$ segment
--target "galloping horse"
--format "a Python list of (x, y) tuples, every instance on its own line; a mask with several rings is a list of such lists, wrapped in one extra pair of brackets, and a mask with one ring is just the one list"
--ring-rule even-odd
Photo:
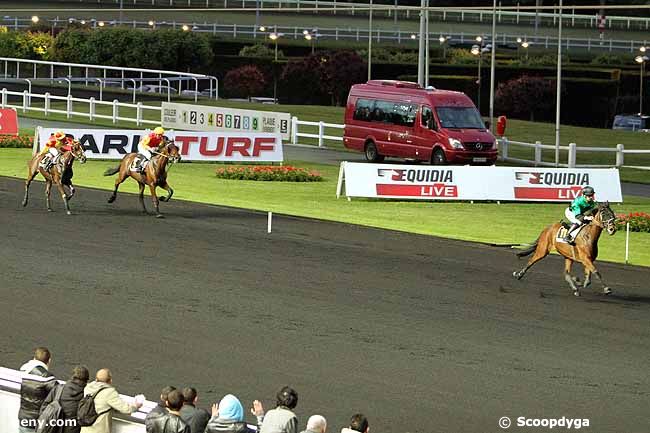
[(604, 294), (611, 294), (611, 289), (605, 283), (594, 265), (598, 252), (598, 240), (604, 228), (610, 236), (616, 232), (615, 214), (609, 206), (608, 202), (598, 204), (594, 211), (594, 217), (592, 222), (582, 228), (575, 240), (575, 246), (565, 243), (557, 242), (556, 237), (561, 226), (558, 222), (544, 229), (533, 245), (528, 248), (517, 253), (519, 257), (527, 256), (534, 252), (534, 254), (523, 269), (513, 272), (513, 276), (519, 280), (523, 277), (528, 269), (534, 264), (545, 257), (555, 248), (565, 259), (564, 277), (570, 286), (575, 296), (580, 296), (580, 291), (576, 284), (580, 282), (571, 276), (571, 269), (573, 262), (583, 263), (585, 279), (581, 287), (586, 288), (591, 284), (591, 274), (595, 274), (602, 286)]
[[(28, 163), (28, 175), (25, 184), (25, 193), (22, 205), (26, 206), (28, 202), (29, 187), (35, 176), (39, 173), (45, 178), (46, 184), (46, 195), (47, 211), (52, 212), (50, 201), (50, 195), (52, 184), (55, 183), (59, 190), (63, 200), (67, 214), (70, 215), (69, 200), (73, 197), (75, 190), (71, 181), (73, 174), (72, 167), (75, 159), (79, 159), (82, 164), (86, 162), (85, 150), (78, 140), (74, 140), (71, 146), (70, 150), (64, 152), (60, 155), (58, 163), (53, 165), (49, 170), (45, 170), (40, 164), (46, 154), (36, 154)], [(69, 194), (66, 194), (65, 187), (69, 188)]]
[(104, 177), (119, 173), (115, 181), (115, 186), (112, 196), (108, 199), (108, 203), (112, 203), (115, 201), (118, 188), (120, 184), (130, 176), (139, 183), (139, 199), (145, 214), (149, 214), (144, 204), (143, 196), (145, 185), (149, 185), (155, 210), (156, 217), (160, 218), (164, 216), (159, 212), (159, 200), (155, 191), (156, 187), (160, 187), (166, 190), (168, 193), (166, 197), (162, 197), (159, 199), (165, 202), (170, 200), (173, 194), (173, 190), (167, 182), (168, 162), (175, 163), (181, 160), (179, 149), (172, 141), (165, 139), (154, 154), (142, 173), (131, 170), (134, 160), (137, 156), (137, 153), (130, 153), (124, 156), (120, 163), (117, 167), (107, 169), (104, 173)]

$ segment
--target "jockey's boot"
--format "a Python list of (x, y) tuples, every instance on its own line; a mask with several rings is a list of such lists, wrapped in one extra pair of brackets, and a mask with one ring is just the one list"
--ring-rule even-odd
[(574, 244), (574, 240), (571, 235), (571, 232), (575, 229), (577, 229), (580, 225), (581, 224), (572, 223), (572, 224), (568, 230), (567, 229), (567, 234), (565, 235), (563, 239), (566, 243), (570, 244)]

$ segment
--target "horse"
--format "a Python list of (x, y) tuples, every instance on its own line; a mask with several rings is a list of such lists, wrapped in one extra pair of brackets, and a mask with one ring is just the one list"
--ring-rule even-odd
[(518, 271), (513, 272), (513, 276), (519, 281), (532, 265), (544, 258), (554, 249), (565, 258), (564, 277), (576, 296), (581, 296), (580, 290), (576, 285), (580, 280), (571, 276), (571, 268), (574, 262), (582, 263), (585, 277), (582, 287), (587, 288), (591, 283), (591, 275), (595, 274), (602, 286), (602, 293), (606, 295), (611, 294), (611, 290), (605, 283), (594, 264), (598, 253), (598, 241), (603, 229), (610, 235), (614, 235), (616, 231), (616, 217), (608, 202), (604, 202), (597, 205), (593, 212), (594, 219), (580, 230), (573, 245), (557, 242), (556, 238), (558, 231), (562, 227), (561, 223), (555, 223), (545, 228), (534, 243), (529, 247), (516, 253), (518, 257), (524, 257), (534, 253), (525, 267)]
[[(59, 157), (59, 161), (48, 170), (46, 170), (41, 166), (41, 162), (46, 154), (40, 154), (34, 155), (28, 163), (28, 175), (25, 184), (25, 192), (22, 206), (24, 207), (28, 204), (29, 188), (31, 183), (35, 176), (39, 173), (45, 178), (46, 184), (45, 188), (47, 208), (48, 212), (52, 212), (50, 197), (51, 189), (53, 182), (59, 190), (63, 200), (67, 214), (71, 216), (71, 212), (68, 201), (74, 196), (75, 189), (71, 181), (73, 174), (72, 166), (76, 158), (82, 163), (86, 162), (85, 150), (78, 140), (74, 140), (69, 150), (62, 153)], [(69, 194), (66, 193), (65, 186), (69, 188)]]
[(167, 203), (170, 200), (174, 192), (167, 182), (168, 162), (175, 163), (181, 160), (179, 149), (172, 140), (165, 139), (157, 149), (142, 173), (131, 170), (134, 161), (138, 154), (133, 152), (125, 155), (118, 166), (108, 169), (104, 172), (104, 176), (109, 176), (119, 173), (115, 181), (115, 187), (111, 196), (108, 200), (108, 204), (115, 201), (119, 185), (131, 176), (139, 185), (139, 198), (144, 214), (148, 214), (143, 197), (145, 185), (148, 185), (150, 189), (156, 217), (161, 218), (163, 217), (159, 210), (159, 200), (155, 191), (157, 186), (166, 190), (168, 194), (159, 199)]

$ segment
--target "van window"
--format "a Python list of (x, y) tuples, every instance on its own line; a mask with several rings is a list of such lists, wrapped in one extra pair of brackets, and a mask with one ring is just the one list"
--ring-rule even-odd
[(430, 127), (429, 126), (429, 122), (433, 119), (433, 113), (430, 107), (426, 106), (423, 106), (422, 108), (421, 121), (421, 125), (426, 128)]
[(412, 127), (415, 122), (417, 108), (414, 104), (395, 103), (393, 109), (393, 123), (398, 125)]
[(353, 114), (353, 119), (355, 120), (370, 121), (371, 114), (373, 107), (373, 101), (365, 99), (358, 99), (355, 106), (355, 110)]
[(392, 120), (394, 103), (389, 102), (385, 101), (375, 101), (374, 108), (371, 115), (371, 120), (377, 122), (394, 123)]
[(486, 129), (476, 108), (472, 107), (437, 107), (436, 110), (440, 123), (443, 128), (481, 129)]

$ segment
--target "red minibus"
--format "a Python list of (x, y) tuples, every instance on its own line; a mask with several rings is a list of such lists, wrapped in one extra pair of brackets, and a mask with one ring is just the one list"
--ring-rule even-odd
[(470, 164), (493, 165), (497, 158), (496, 140), (483, 122), (477, 108), (465, 93), (422, 87), (416, 83), (390, 80), (371, 80), (364, 84), (353, 85), (348, 96), (345, 117), (344, 144), (347, 148), (365, 153), (366, 159), (371, 162), (381, 162), (386, 157), (391, 157), (427, 161), (433, 164)]

